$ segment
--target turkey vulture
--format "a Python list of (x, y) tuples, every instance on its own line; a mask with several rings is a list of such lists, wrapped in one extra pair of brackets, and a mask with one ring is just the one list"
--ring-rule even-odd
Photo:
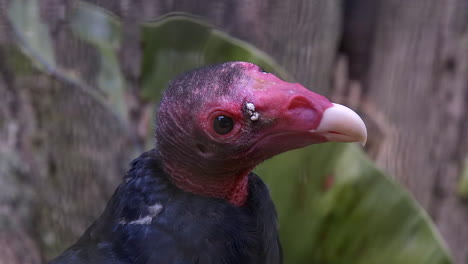
[(130, 264), (187, 263), (264, 263), (273, 264), (282, 262), (282, 254), (278, 236), (277, 215), (266, 185), (252, 170), (261, 162), (283, 152), (321, 142), (358, 142), (365, 143), (367, 135), (364, 123), (356, 113), (342, 105), (334, 104), (324, 97), (310, 91), (299, 84), (286, 82), (254, 65), (246, 62), (230, 62), (205, 67), (183, 74), (170, 83), (164, 94), (157, 113), (156, 147), (132, 161), (128, 172), (108, 203), (106, 209), (76, 243), (50, 263), (55, 264), (69, 263)]

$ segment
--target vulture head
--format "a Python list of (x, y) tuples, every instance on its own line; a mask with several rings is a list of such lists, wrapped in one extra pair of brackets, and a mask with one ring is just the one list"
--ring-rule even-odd
[(230, 62), (197, 69), (184, 74), (171, 82), (163, 97), (158, 112), (156, 138), (165, 171), (179, 188), (196, 194), (224, 199), (237, 206), (243, 206), (248, 196), (248, 175), (259, 163), (280, 153), (318, 143), (329, 142), (356, 142), (365, 143), (367, 136), (366, 128), (362, 120), (355, 112), (344, 106), (332, 103), (326, 98), (309, 90), (297, 83), (286, 82), (256, 65), (245, 62)]

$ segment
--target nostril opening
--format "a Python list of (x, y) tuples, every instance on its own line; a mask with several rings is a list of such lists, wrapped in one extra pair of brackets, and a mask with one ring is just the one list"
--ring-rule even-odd
[(305, 97), (301, 96), (297, 96), (293, 98), (292, 98), (287, 109), (288, 114), (295, 120), (299, 120), (305, 124), (310, 124), (311, 126), (316, 123), (317, 119), (317, 115), (316, 110), (313, 105), (313, 104), (308, 101)]
[(294, 110), (292, 111), (303, 109), (310, 109), (312, 108), (310, 103), (309, 103), (307, 99), (301, 96), (297, 96), (292, 99), (288, 107), (288, 110)]

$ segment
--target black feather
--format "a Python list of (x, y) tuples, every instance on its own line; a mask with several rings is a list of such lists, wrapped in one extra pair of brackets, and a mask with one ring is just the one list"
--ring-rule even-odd
[(75, 244), (49, 264), (81, 264), (85, 263), (114, 264), (201, 263), (258, 263), (267, 263), (272, 264), (281, 263), (281, 250), (278, 239), (276, 212), (265, 185), (257, 175), (250, 173), (248, 182), (249, 194), (247, 202), (244, 206), (237, 207), (222, 199), (205, 197), (186, 192), (173, 185), (163, 169), (159, 152), (155, 149), (143, 154), (132, 162), (131, 167), (123, 182), (118, 188), (109, 202), (104, 212)]

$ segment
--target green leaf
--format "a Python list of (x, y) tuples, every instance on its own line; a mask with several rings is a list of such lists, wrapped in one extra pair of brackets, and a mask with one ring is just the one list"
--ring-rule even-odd
[(175, 13), (163, 17), (155, 22), (142, 24), (142, 33), (143, 55), (141, 79), (142, 87), (142, 98), (151, 101), (159, 100), (162, 90), (166, 88), (169, 81), (182, 72), (210, 64), (228, 61), (247, 61), (260, 65), (268, 71), (275, 71), (281, 77), (288, 79), (290, 77), (275, 63), (273, 59), (263, 52), (251, 45), (238, 39), (232, 37), (220, 31), (200, 20), (185, 14)]
[(122, 32), (120, 21), (112, 14), (100, 7), (83, 2), (78, 2), (73, 16), (71, 22), (71, 26), (74, 33), (79, 37), (97, 48), (100, 62), (99, 72), (97, 76), (97, 80), (98, 88), (102, 90), (109, 100), (110, 105), (116, 112), (122, 120), (127, 120), (128, 111), (128, 107), (125, 100), (125, 82), (122, 75), (116, 51), (120, 46)]
[(48, 27), (41, 19), (37, 0), (12, 0), (7, 12), (9, 20), (16, 35), (19, 39), (23, 51), (29, 56), (34, 58), (33, 63), (39, 69), (50, 73), (54, 71), (56, 66), (55, 57)]
[(102, 95), (89, 87), (81, 79), (76, 77), (74, 72), (69, 72), (57, 65), (53, 49), (52, 40), (49, 33), (47, 24), (42, 21), (40, 17), (39, 7), (37, 0), (12, 0), (8, 9), (8, 17), (13, 29), (14, 34), (18, 41), (22, 52), (26, 57), (20, 55), (15, 53), (17, 47), (12, 47), (8, 52), (12, 52), (6, 62), (11, 64), (22, 73), (32, 73), (29, 67), (24, 64), (30, 62), (23, 60), (26, 58), (31, 61), (34, 66), (40, 71), (45, 73), (59, 80), (75, 87), (81, 90), (97, 100), (102, 102)]
[(269, 186), (279, 213), (280, 233), (285, 256), (285, 263), (296, 263), (370, 264), (379, 263), (406, 264), (439, 264), (452, 263), (444, 243), (426, 214), (408, 194), (392, 180), (372, 165), (356, 144), (331, 144), (327, 143), (290, 152), (276, 157), (259, 167), (257, 171), (265, 180)]
[[(117, 19), (101, 8), (80, 2), (78, 2), (76, 15), (73, 19), (72, 26), (78, 35), (98, 48), (100, 59), (100, 71), (98, 75), (98, 85), (105, 93), (110, 100), (105, 99), (100, 91), (91, 87), (79, 76), (75, 72), (64, 69), (56, 62), (52, 42), (47, 24), (42, 21), (37, 0), (12, 0), (8, 9), (8, 17), (13, 29), (15, 36), (18, 40), (22, 51), (37, 69), (84, 92), (101, 103), (115, 114), (121, 123), (125, 124), (127, 120), (126, 116), (127, 112), (124, 100), (124, 82), (120, 70), (115, 50), (119, 46), (120, 36), (120, 25)], [(23, 73), (31, 73), (29, 67), (25, 66), (24, 56), (10, 56), (6, 62), (13, 65)]]
[(10, 44), (12, 45), (6, 45), (0, 46), (0, 53), (7, 54), (9, 55), (4, 57), (7, 67), (12, 70), (17, 76), (31, 75), (39, 72), (38, 67), (34, 67), (31, 63), (30, 59), (21, 49), (18, 45)]
[(462, 165), (461, 175), (460, 176), (458, 185), (457, 192), (459, 196), (464, 198), (468, 198), (468, 156), (466, 156), (464, 161)]
[(106, 10), (95, 5), (80, 1), (78, 1), (76, 6), (74, 15), (71, 22), (72, 30), (81, 38), (96, 46), (106, 49), (117, 49), (120, 47), (121, 35), (121, 24), (118, 18), (113, 14)]

